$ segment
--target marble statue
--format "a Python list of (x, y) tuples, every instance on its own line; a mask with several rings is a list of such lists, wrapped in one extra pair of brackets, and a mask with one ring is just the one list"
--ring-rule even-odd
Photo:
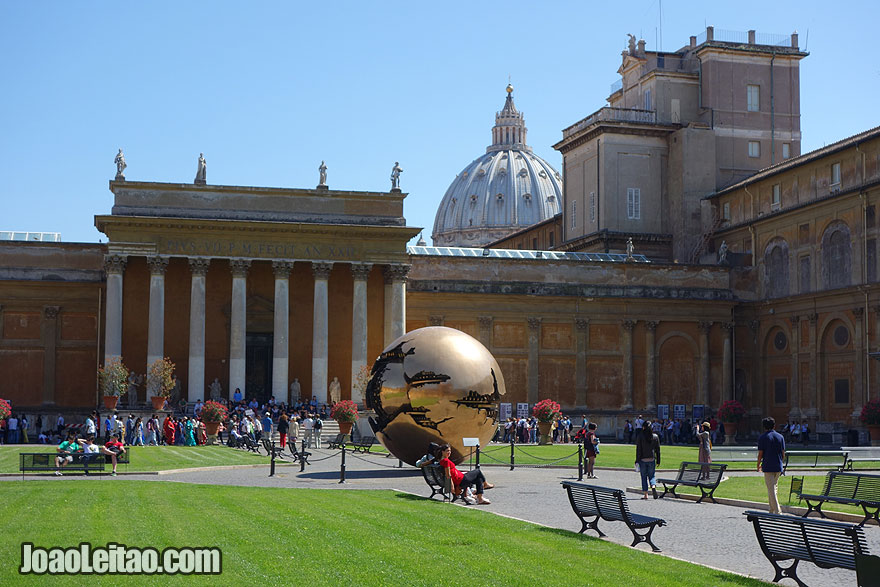
[(206, 161), (201, 152), (198, 161), (198, 165), (197, 172), (194, 183), (199, 184), (206, 184)]
[(209, 393), (211, 399), (216, 400), (222, 397), (222, 386), (220, 383), (218, 378), (214, 378), (213, 382), (209, 385), (210, 395)]
[(391, 173), (391, 178), (392, 190), (400, 190), (399, 183), (400, 175), (403, 171), (401, 167), (399, 166), (399, 162), (396, 161)]
[(721, 245), (718, 251), (718, 265), (726, 264), (727, 262), (728, 244), (727, 246), (726, 241), (723, 240)]
[(329, 395), (331, 403), (338, 403), (341, 399), (341, 386), (339, 381), (335, 376), (329, 386)]
[(298, 380), (298, 378), (294, 378), (293, 382), (289, 385), (290, 393), (289, 403), (294, 404), (300, 401), (301, 395), (301, 386)]
[(322, 159), (321, 165), (318, 167), (319, 173), (319, 186), (327, 186), (327, 167)]
[(626, 260), (632, 260), (633, 258), (634, 248), (633, 241), (632, 237), (628, 237), (626, 244)]
[(114, 180), (120, 181), (125, 181), (124, 171), (127, 166), (124, 156), (122, 148), (120, 148), (116, 156), (114, 161), (117, 167), (117, 173)]
[(631, 34), (627, 34), (628, 38), (628, 48), (630, 55), (635, 55), (636, 51), (636, 40), (635, 36)]

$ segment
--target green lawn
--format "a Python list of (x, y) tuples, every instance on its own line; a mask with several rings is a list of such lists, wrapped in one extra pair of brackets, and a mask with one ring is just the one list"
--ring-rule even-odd
[[(119, 480), (111, 484), (91, 480), (0, 482), (5, 531), (0, 536), (0, 584), (84, 584), (84, 577), (67, 576), (48, 578), (18, 575), (23, 540), (39, 546), (74, 546), (84, 541), (103, 546), (112, 541), (132, 547), (204, 546), (221, 548), (223, 569), (221, 577), (140, 576), (127, 582), (150, 585), (190, 582), (230, 585), (272, 585), (291, 582), (310, 585), (522, 585), (526, 577), (537, 584), (610, 585), (673, 587), (684, 585), (760, 585), (764, 583), (575, 533), (536, 526), (485, 512), (389, 491), (353, 491), (234, 487)], [(124, 578), (91, 576), (88, 585), (118, 585)]]
[[(199, 446), (195, 447), (173, 446), (162, 446), (160, 447), (130, 447), (131, 455), (131, 465), (120, 465), (119, 471), (144, 472), (197, 467), (250, 464), (267, 464), (269, 457), (222, 446)], [(19, 473), (19, 452), (55, 452), (55, 446), (15, 446), (5, 445), (0, 447), (0, 473)]]

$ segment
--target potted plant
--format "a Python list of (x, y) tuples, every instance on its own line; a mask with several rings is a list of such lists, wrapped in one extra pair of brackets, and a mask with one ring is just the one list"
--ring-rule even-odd
[(880, 399), (875, 399), (867, 402), (863, 407), (860, 416), (861, 422), (868, 427), (872, 444), (876, 442), (880, 442)]
[(4, 399), (0, 399), (0, 421), (5, 420), (10, 416), (12, 411), (10, 402)]
[(723, 422), (725, 429), (725, 442), (733, 443), (738, 427), (738, 423), (746, 416), (746, 411), (742, 404), (736, 400), (729, 400), (722, 403), (717, 413), (718, 418)]
[(357, 404), (350, 400), (343, 400), (334, 404), (331, 410), (330, 417), (339, 424), (340, 433), (350, 435), (353, 425), (359, 419)]
[(170, 395), (174, 385), (173, 374), (176, 365), (166, 357), (157, 359), (149, 365), (147, 377), (147, 389), (150, 394), (153, 410), (157, 411), (162, 410), (167, 399)]
[(539, 444), (544, 445), (552, 443), (550, 435), (553, 421), (562, 416), (560, 404), (550, 399), (544, 399), (535, 404), (533, 408), (533, 415), (538, 421), (538, 426), (540, 434)]
[(113, 356), (106, 362), (104, 366), (98, 369), (98, 375), (99, 385), (103, 393), (105, 408), (108, 410), (115, 410), (120, 397), (126, 393), (128, 388), (128, 379), (131, 373), (124, 364), (120, 356)]
[(206, 432), (208, 439), (208, 444), (212, 445), (216, 443), (216, 437), (220, 424), (228, 419), (228, 408), (223, 404), (217, 401), (211, 400), (205, 402), (201, 410), (200, 415), (202, 421), (205, 425)]

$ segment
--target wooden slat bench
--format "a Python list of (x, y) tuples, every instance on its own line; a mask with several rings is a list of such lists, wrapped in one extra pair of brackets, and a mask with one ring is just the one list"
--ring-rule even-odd
[(658, 478), (656, 483), (663, 483), (664, 491), (660, 498), (665, 497), (667, 493), (671, 493), (673, 497), (678, 497), (675, 490), (678, 485), (700, 488), (701, 496), (696, 503), (700, 503), (704, 498), (708, 497), (716, 504), (713, 494), (721, 481), (728, 464), (691, 462), (682, 462), (677, 475), (675, 479), (666, 479)]
[[(53, 452), (43, 452), (39, 453), (20, 453), (20, 471), (23, 477), (26, 472), (54, 472), (58, 469), (55, 460), (61, 453)], [(81, 472), (85, 474), (105, 472), (105, 466), (112, 463), (110, 455), (97, 454), (88, 459), (84, 459), (84, 453), (72, 453), (73, 460), (60, 469), (62, 473), (71, 472)], [(126, 465), (130, 463), (130, 451), (117, 455), (117, 464)]]
[(785, 451), (785, 469), (792, 468), (830, 468), (842, 471), (845, 467), (848, 460), (848, 451)]
[[(614, 489), (585, 484), (573, 481), (563, 481), (562, 485), (566, 488), (572, 508), (583, 524), (579, 534), (589, 529), (595, 530), (601, 538), (605, 536), (598, 527), (599, 519), (624, 522), (633, 534), (634, 538), (631, 546), (635, 547), (638, 543), (647, 542), (656, 553), (661, 551), (654, 543), (651, 538), (653, 530), (658, 526), (667, 525), (664, 519), (630, 513), (624, 492), (619, 489)], [(642, 534), (637, 533), (638, 529), (648, 529)]]
[(859, 506), (863, 509), (865, 516), (859, 526), (863, 526), (867, 522), (872, 519), (880, 525), (880, 480), (880, 475), (875, 475), (845, 472), (829, 472), (826, 476), (825, 484), (821, 494), (810, 494), (800, 493), (799, 497), (806, 501), (809, 510), (804, 514), (804, 518), (814, 511), (822, 517), (826, 517), (821, 508), (824, 503), (828, 502)]
[(880, 463), (880, 447), (841, 447), (841, 451), (848, 451), (848, 459), (846, 467), (847, 470), (852, 470), (854, 462), (876, 462)]
[[(800, 561), (810, 562), (823, 569), (833, 568), (856, 569), (855, 554), (869, 554), (863, 528), (857, 525), (757, 511), (745, 511), (746, 518), (753, 523), (757, 539), (762, 550), (775, 570), (774, 583), (786, 577), (793, 579), (802, 587), (806, 587), (805, 583), (798, 578), (796, 572)], [(778, 563), (790, 560), (794, 561), (786, 569)]]

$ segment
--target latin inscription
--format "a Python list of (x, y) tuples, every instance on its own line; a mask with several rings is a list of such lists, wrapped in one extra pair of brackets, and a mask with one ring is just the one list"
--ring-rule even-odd
[(346, 259), (359, 259), (359, 251), (357, 247), (348, 245), (312, 244), (276, 243), (264, 241), (236, 241), (208, 240), (164, 239), (159, 242), (159, 249), (163, 254), (195, 256), (243, 257), (319, 259), (323, 260)]

